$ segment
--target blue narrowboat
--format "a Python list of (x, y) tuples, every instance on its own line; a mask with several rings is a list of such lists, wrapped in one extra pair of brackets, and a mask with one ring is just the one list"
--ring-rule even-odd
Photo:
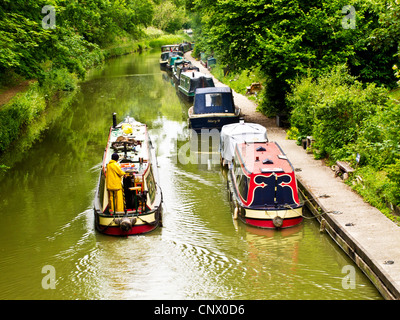
[(235, 106), (231, 88), (227, 87), (210, 87), (206, 88), (197, 88), (195, 92), (194, 105), (189, 108), (188, 115), (189, 127), (197, 131), (204, 129), (210, 129), (215, 128), (219, 130), (226, 124), (235, 123), (239, 122), (240, 116), (240, 108)]

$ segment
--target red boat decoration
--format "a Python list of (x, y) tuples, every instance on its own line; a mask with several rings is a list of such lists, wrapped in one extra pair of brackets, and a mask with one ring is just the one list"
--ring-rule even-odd
[(300, 201), (298, 193), (297, 183), (294, 170), (290, 162), (277, 143), (271, 142), (246, 142), (236, 144), (234, 159), (230, 165), (228, 177), (228, 182), (230, 193), (234, 206), (234, 218), (240, 220), (249, 225), (262, 228), (285, 228), (297, 225), (303, 220), (302, 213), (302, 209), (303, 205)]

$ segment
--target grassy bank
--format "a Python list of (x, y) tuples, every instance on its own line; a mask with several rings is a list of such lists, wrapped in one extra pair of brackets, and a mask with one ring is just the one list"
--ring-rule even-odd
[[(216, 79), (229, 86), (234, 90), (239, 93), (245, 95), (248, 87), (253, 83), (258, 82), (262, 84), (266, 81), (261, 74), (259, 69), (256, 68), (252, 70), (243, 70), (239, 72), (231, 71), (217, 63), (216, 65), (212, 66), (210, 71)], [(256, 95), (248, 95), (248, 98), (255, 101), (258, 104), (262, 104), (264, 93), (263, 95), (263, 90)]]

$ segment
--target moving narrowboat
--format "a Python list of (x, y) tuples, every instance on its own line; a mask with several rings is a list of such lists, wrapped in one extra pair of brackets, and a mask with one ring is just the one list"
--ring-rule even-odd
[(221, 159), (221, 165), (224, 166), (228, 165), (229, 166), (233, 159), (235, 151), (236, 144), (245, 142), (249, 143), (256, 142), (268, 142), (267, 133), (267, 129), (263, 126), (259, 124), (253, 123), (245, 123), (243, 119), (238, 123), (234, 123), (223, 126), (221, 130), (220, 137), (220, 143), (219, 148)]
[(292, 165), (277, 143), (271, 142), (245, 142), (236, 144), (234, 158), (229, 168), (228, 177), (228, 185), (230, 197), (234, 208), (233, 213), (234, 219), (239, 219), (246, 224), (252, 226), (262, 228), (288, 228), (299, 224), (303, 221), (302, 210), (303, 205), (300, 201), (295, 173)]
[[(154, 230), (162, 224), (162, 192), (160, 188), (156, 155), (147, 130), (147, 126), (129, 117), (117, 125), (114, 113), (113, 120), (113, 125), (110, 129), (109, 136), (103, 158), (101, 170), (95, 195), (94, 204), (95, 226), (98, 231), (107, 235), (124, 236), (143, 234)], [(118, 212), (118, 205), (112, 205), (109, 197), (114, 199), (118, 198), (114, 192), (113, 196), (106, 186), (107, 167), (113, 153), (118, 154), (118, 164), (125, 173), (122, 179), (122, 187), (124, 207), (123, 211)]]
[(189, 127), (199, 132), (202, 129), (211, 129), (215, 128), (219, 130), (226, 124), (234, 123), (238, 123), (240, 118), (240, 109), (234, 103), (232, 91), (230, 87), (210, 87), (206, 88), (197, 88), (195, 92), (194, 105), (188, 109), (188, 115)]
[(212, 76), (207, 75), (203, 73), (193, 70), (189, 71), (183, 72), (180, 73), (180, 80), (178, 88), (179, 92), (189, 101), (193, 101), (194, 96), (197, 88), (202, 88), (213, 87), (215, 86), (213, 80)]

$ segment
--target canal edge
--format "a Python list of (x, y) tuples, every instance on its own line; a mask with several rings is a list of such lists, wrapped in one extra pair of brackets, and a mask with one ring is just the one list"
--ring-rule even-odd
[(352, 260), (369, 279), (380, 293), (385, 300), (400, 300), (400, 290), (393, 284), (395, 283), (387, 272), (381, 269), (378, 264), (354, 238), (345, 230), (341, 226), (334, 217), (327, 213), (325, 214), (320, 214), (328, 211), (321, 203), (300, 177), (297, 177), (298, 186), (301, 193), (305, 200), (305, 204), (320, 224), (320, 232), (326, 232), (333, 240)]

